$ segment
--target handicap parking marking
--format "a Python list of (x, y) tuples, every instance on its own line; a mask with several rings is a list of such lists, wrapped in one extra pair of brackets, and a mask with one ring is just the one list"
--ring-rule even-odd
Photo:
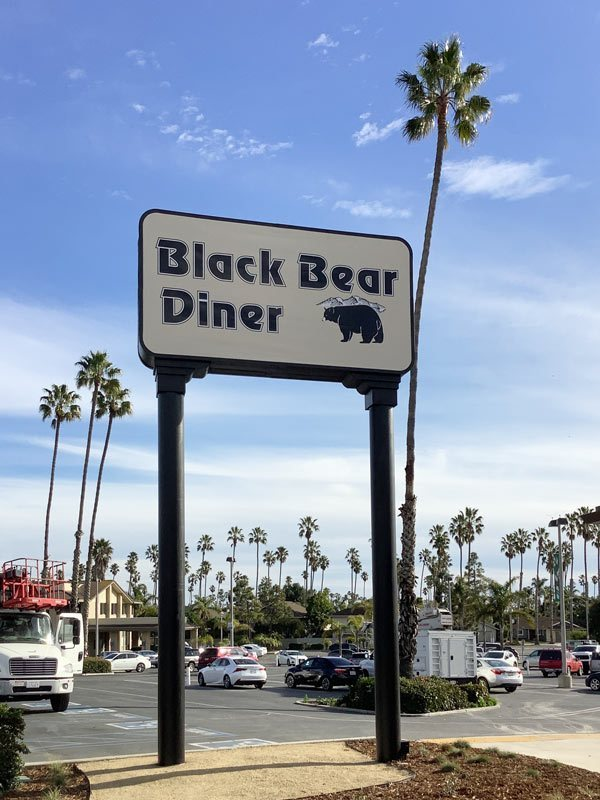
[(265, 745), (271, 745), (275, 743), (267, 740), (248, 738), (250, 739), (238, 739), (209, 742), (199, 743), (190, 743), (190, 746), (202, 750), (232, 749)]
[(227, 736), (232, 735), (228, 732), (224, 732), (208, 729), (193, 727), (189, 728), (185, 728), (186, 733), (188, 733), (203, 736)]
[(127, 722), (113, 723), (107, 723), (108, 726), (126, 730), (153, 730), (157, 728), (157, 720), (150, 720), (139, 720)]

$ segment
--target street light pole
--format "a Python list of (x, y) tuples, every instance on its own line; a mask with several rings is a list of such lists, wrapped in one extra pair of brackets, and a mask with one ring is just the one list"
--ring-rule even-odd
[(558, 534), (559, 585), (559, 602), (561, 647), (561, 657), (562, 669), (558, 679), (558, 688), (572, 688), (572, 678), (567, 666), (566, 628), (564, 590), (563, 555), (562, 551), (561, 526), (567, 524), (566, 518), (559, 518), (549, 521), (549, 527), (556, 527)]
[(232, 555), (226, 558), (230, 565), (230, 633), (230, 645), (233, 646), (234, 644), (234, 617), (233, 594), (233, 564), (235, 563), (235, 559)]

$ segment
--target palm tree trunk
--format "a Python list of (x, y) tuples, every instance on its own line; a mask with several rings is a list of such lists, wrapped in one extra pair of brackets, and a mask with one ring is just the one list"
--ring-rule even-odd
[(536, 569), (535, 599), (535, 641), (536, 645), (539, 645), (539, 576), (539, 569), (541, 554), (538, 548), (538, 551)]
[(420, 583), (419, 595), (422, 599), (423, 593), (423, 583), (424, 579), (425, 561), (423, 561), (421, 574)]
[(281, 589), (282, 571), (283, 562), (280, 558), (279, 561), (279, 575), (278, 588)]
[(50, 483), (45, 523), (43, 561), (43, 570), (42, 575), (45, 577), (47, 573), (49, 556), (49, 532), (50, 514), (53, 495), (55, 474), (55, 470), (57, 458), (60, 424), (60, 419), (56, 417), (56, 424), (54, 446), (51, 468)]
[(522, 592), (523, 586), (523, 554), (521, 551), (520, 556), (520, 573), (519, 588), (519, 592)]
[(103, 471), (108, 449), (109, 442), (112, 428), (113, 417), (109, 414), (104, 446), (99, 466), (96, 487), (93, 510), (90, 527), (87, 556), (82, 605), (82, 611), (84, 635), (83, 642), (87, 649), (88, 633), (89, 605), (91, 583), (91, 576), (93, 556), (93, 550), (95, 538), (95, 528)]
[(585, 595), (586, 593), (585, 602), (586, 626), (586, 638), (590, 639), (589, 620), (589, 602), (588, 579), (587, 554), (587, 540), (584, 539), (584, 565), (585, 587)]
[[(98, 391), (98, 387), (95, 387), (92, 395), (90, 415), (83, 468), (77, 527), (75, 535), (75, 546), (73, 558), (72, 587), (71, 585), (71, 608), (76, 611), (79, 603), (79, 567), (81, 551), (81, 539), (83, 535), (82, 527), (83, 523), (87, 477), (93, 430), (95, 413)], [(87, 641), (84, 641), (84, 646), (87, 646)]]
[(409, 397), (407, 423), (405, 480), (405, 499), (400, 511), (402, 519), (401, 554), (401, 566), (399, 578), (399, 596), (400, 600), (399, 621), (400, 675), (412, 678), (412, 666), (416, 651), (416, 636), (418, 621), (414, 588), (414, 563), (416, 532), (416, 499), (414, 491), (416, 401), (418, 381), (418, 362), (421, 315), (435, 213), (440, 184), (443, 158), (447, 132), (446, 106), (439, 111), (436, 151), (432, 183), (422, 252), (417, 284), (414, 313), (414, 355), (410, 374)]
[(323, 591), (324, 581), (324, 575), (325, 569), (322, 569), (321, 587), (321, 592)]
[(256, 597), (258, 597), (258, 593), (259, 573), (259, 542), (257, 542), (257, 548), (256, 563), (257, 567), (256, 568), (256, 588), (255, 593)]
[(512, 559), (510, 558), (508, 559), (509, 579), (509, 586), (513, 585), (512, 584), (512, 578), (511, 565)]
[(554, 643), (554, 574), (552, 569), (550, 573), (550, 617), (551, 631), (550, 635), (551, 639), (551, 643)]

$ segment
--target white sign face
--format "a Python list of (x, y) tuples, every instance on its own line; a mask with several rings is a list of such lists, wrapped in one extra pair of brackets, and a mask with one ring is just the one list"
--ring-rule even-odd
[(139, 258), (139, 350), (143, 363), (154, 368), (156, 357), (206, 361), (211, 372), (335, 380), (356, 372), (403, 374), (410, 368), (412, 357), (412, 260), (410, 247), (403, 239), (224, 219), (151, 210), (140, 219)]

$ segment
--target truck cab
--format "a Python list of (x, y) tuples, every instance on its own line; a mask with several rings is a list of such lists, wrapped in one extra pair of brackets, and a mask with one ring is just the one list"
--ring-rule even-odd
[(4, 563), (0, 572), (0, 702), (48, 699), (54, 711), (66, 711), (73, 688), (73, 675), (83, 671), (82, 616), (76, 613), (60, 613), (67, 603), (64, 588), (64, 562), (47, 562), (44, 567), (38, 559), (19, 559)]

